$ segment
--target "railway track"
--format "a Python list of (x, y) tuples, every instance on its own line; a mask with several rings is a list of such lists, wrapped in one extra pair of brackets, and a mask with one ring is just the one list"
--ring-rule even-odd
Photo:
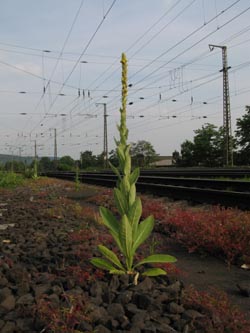
[[(235, 180), (221, 180), (209, 179), (191, 178), (169, 177), (163, 176), (158, 174), (153, 176), (145, 175), (143, 173), (139, 178), (137, 184), (137, 190), (143, 193), (150, 193), (159, 196), (164, 196), (176, 199), (187, 200), (196, 203), (201, 203), (218, 204), (227, 207), (237, 207), (246, 210), (250, 210), (250, 182)], [(79, 181), (86, 183), (91, 184), (109, 187), (114, 187), (116, 183), (117, 178), (114, 174), (108, 173), (88, 173), (84, 172), (79, 174)], [(42, 175), (74, 181), (75, 179), (75, 172), (51, 172)]]

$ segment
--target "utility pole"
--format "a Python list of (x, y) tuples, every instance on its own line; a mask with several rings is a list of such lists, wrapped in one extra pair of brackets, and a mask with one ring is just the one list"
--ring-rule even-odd
[(57, 162), (57, 131), (55, 127), (54, 132), (54, 160), (56, 164)]
[(96, 103), (96, 107), (98, 105), (103, 105), (104, 107), (104, 141), (103, 146), (104, 164), (104, 168), (108, 168), (108, 145), (107, 128), (107, 107), (106, 103)]
[(34, 178), (37, 178), (38, 176), (38, 168), (37, 153), (37, 143), (35, 139), (34, 142), (34, 176), (33, 174)]
[(223, 72), (223, 117), (224, 139), (224, 162), (225, 166), (233, 166), (233, 147), (232, 136), (231, 121), (230, 102), (229, 81), (228, 74), (228, 70), (232, 67), (228, 66), (227, 55), (227, 46), (225, 46), (209, 44), (209, 48), (211, 52), (212, 51), (216, 48), (220, 48), (222, 51), (222, 63), (223, 67), (221, 71), (219, 72)]

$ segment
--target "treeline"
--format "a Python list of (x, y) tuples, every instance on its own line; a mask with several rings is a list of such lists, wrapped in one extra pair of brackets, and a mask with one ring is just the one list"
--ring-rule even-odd
[[(174, 165), (186, 167), (198, 166), (211, 167), (222, 167), (224, 164), (224, 157), (223, 159), (225, 148), (224, 141), (224, 129), (221, 127), (219, 128), (212, 124), (207, 123), (200, 128), (194, 131), (195, 134), (193, 140), (185, 140), (181, 145), (180, 151), (174, 151), (172, 156)], [(235, 134), (232, 138), (233, 148), (233, 155), (234, 165), (241, 166), (246, 166), (250, 165), (250, 106), (246, 106), (246, 113), (236, 121), (236, 129)]]
[[(78, 168), (82, 170), (94, 170), (103, 169), (105, 164), (104, 154), (94, 155), (92, 151), (87, 150), (80, 153), (80, 157), (78, 161), (69, 156), (63, 156), (57, 160), (53, 160), (48, 157), (43, 157), (37, 160), (37, 166), (38, 172), (54, 171), (56, 170), (61, 171), (74, 171)], [(155, 151), (152, 145), (146, 141), (142, 140), (131, 144), (131, 149), (132, 163), (134, 167), (139, 166), (144, 167), (148, 167), (158, 156)], [(8, 171), (21, 172), (27, 172), (34, 170), (35, 165), (35, 161), (29, 164), (19, 161), (14, 160), (12, 161), (8, 161), (0, 166), (0, 170)], [(115, 150), (112, 150), (109, 154), (109, 162), (116, 166), (118, 165), (118, 160), (117, 155)]]

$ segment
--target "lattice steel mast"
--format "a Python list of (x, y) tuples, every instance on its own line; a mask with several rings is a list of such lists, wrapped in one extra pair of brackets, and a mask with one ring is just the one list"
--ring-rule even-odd
[(224, 140), (224, 162), (225, 166), (233, 166), (233, 148), (232, 135), (231, 122), (230, 99), (229, 84), (228, 71), (231, 67), (228, 66), (227, 55), (227, 47), (218, 45), (209, 44), (210, 51), (213, 51), (215, 47), (216, 48), (220, 48), (222, 51), (222, 63), (223, 67), (221, 71), (219, 72), (223, 72), (223, 118)]

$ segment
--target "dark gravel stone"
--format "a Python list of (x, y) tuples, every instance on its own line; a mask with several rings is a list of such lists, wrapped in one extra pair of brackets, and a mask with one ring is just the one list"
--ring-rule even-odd
[(101, 307), (95, 307), (95, 309), (91, 312), (89, 316), (90, 316), (91, 322), (93, 322), (95, 324), (100, 324), (104, 325), (108, 322), (109, 318), (108, 313), (105, 308)]
[(18, 305), (32, 305), (34, 301), (34, 297), (29, 293), (27, 294), (26, 294), (22, 296), (19, 298), (18, 299), (16, 303)]
[(8, 294), (0, 304), (0, 309), (5, 310), (3, 311), (8, 312), (14, 309), (15, 308), (16, 300), (15, 302), (15, 297), (11, 294), (9, 294), (9, 296)]
[(179, 314), (184, 312), (185, 310), (183, 306), (181, 305), (176, 304), (178, 303), (172, 302), (168, 304), (168, 308), (170, 313), (173, 314)]
[(240, 291), (240, 292), (243, 296), (250, 297), (250, 281), (243, 281), (239, 283), (238, 282), (237, 286)]
[(44, 294), (48, 294), (51, 289), (51, 285), (49, 284), (40, 284), (33, 287), (35, 293), (35, 297), (38, 298), (42, 295)]
[(29, 318), (19, 318), (18, 320), (17, 318), (16, 324), (17, 328), (21, 331), (24, 332), (28, 332), (32, 330), (33, 324), (33, 319)]
[(190, 321), (200, 317), (204, 317), (204, 315), (203, 315), (199, 312), (195, 310), (191, 309), (190, 309), (186, 310), (186, 311), (182, 313), (182, 318)]
[(144, 309), (142, 310), (148, 309), (150, 305), (153, 301), (151, 297), (145, 294), (141, 294), (137, 293), (134, 296), (134, 301), (139, 309)]
[(16, 329), (16, 326), (14, 322), (8, 321), (8, 323), (7, 321), (3, 327), (2, 326), (1, 333), (15, 333)]
[(109, 305), (108, 304), (107, 310), (110, 316), (111, 316), (115, 319), (119, 319), (118, 320), (124, 316), (125, 314), (125, 312), (123, 306), (119, 303), (113, 303)]
[(95, 329), (96, 333), (111, 333), (111, 331), (104, 326), (103, 325), (99, 325), (95, 327)]

